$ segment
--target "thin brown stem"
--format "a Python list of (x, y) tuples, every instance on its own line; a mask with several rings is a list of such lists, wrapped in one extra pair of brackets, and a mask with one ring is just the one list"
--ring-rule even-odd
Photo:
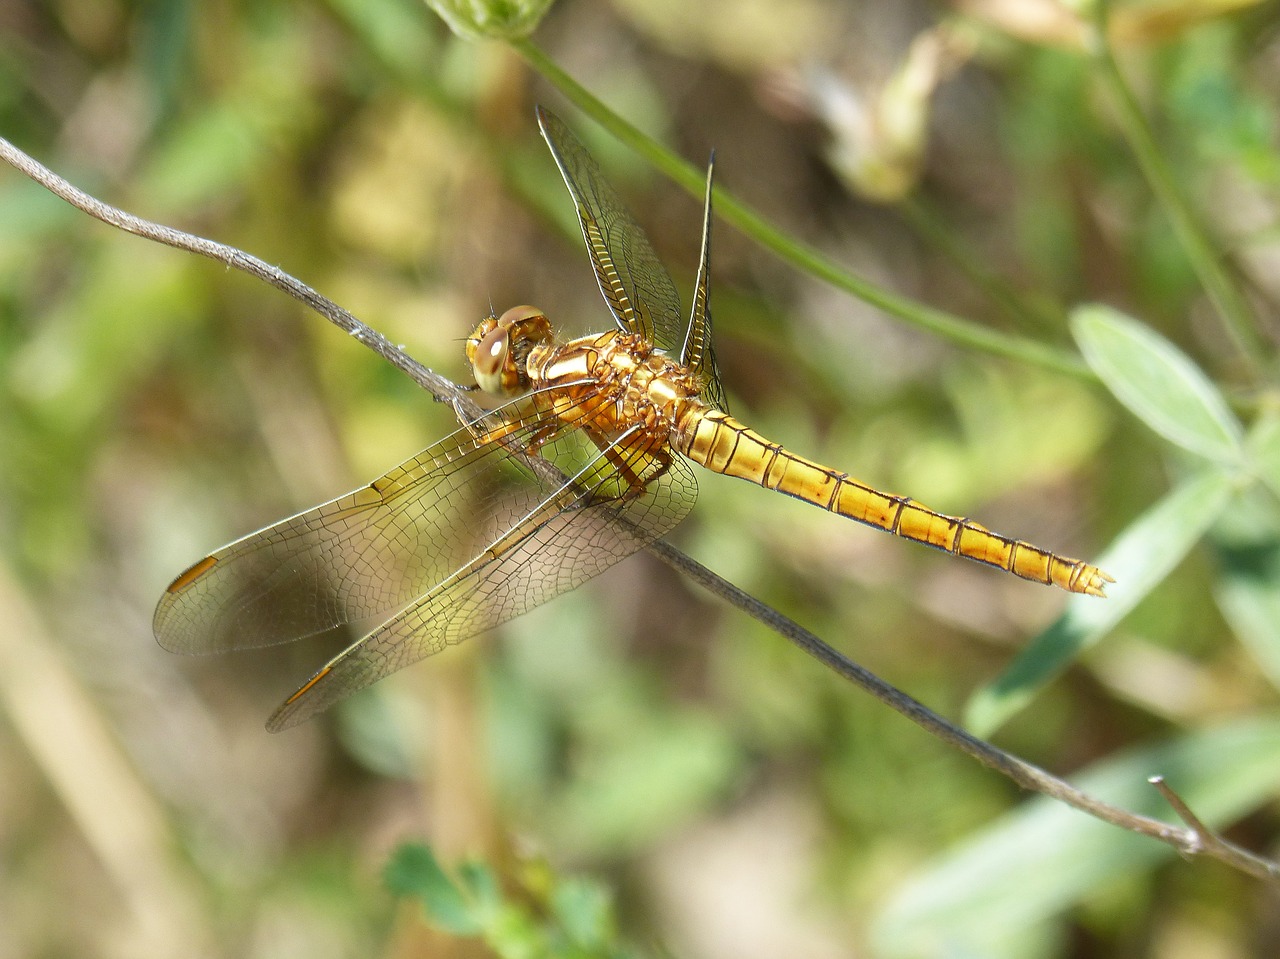
[[(715, 595), (765, 625), (843, 677), (948, 744), (1011, 779), (1020, 786), (1061, 801), (1099, 819), (1172, 845), (1184, 853), (1210, 856), (1258, 878), (1280, 881), (1280, 864), (1261, 858), (1224, 840), (1201, 827), (1183, 828), (1133, 813), (1094, 798), (1061, 779), (970, 734), (864, 668), (786, 616), (742, 590), (661, 539), (648, 545), (650, 552)], [(467, 391), (416, 361), (340, 306), (285, 272), (235, 248), (133, 216), (86, 194), (0, 137), (0, 158), (87, 214), (135, 235), (205, 256), (256, 277), (298, 299), (409, 376), (439, 400), (451, 403), (461, 416), (472, 417), (479, 412)]]

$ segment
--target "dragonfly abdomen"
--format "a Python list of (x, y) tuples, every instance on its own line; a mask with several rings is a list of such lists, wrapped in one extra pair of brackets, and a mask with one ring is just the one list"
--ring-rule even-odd
[(779, 444), (770, 441), (721, 410), (701, 409), (692, 411), (674, 443), (681, 453), (709, 469), (791, 495), (827, 510), (914, 541), (1011, 572), (1020, 577), (1072, 591), (1101, 596), (1110, 577), (1095, 566), (990, 531), (974, 521), (937, 512), (905, 497), (880, 491), (839, 472), (792, 453)]

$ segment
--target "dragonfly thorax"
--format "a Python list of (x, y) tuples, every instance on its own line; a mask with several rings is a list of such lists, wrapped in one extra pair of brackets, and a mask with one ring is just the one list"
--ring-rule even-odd
[(639, 429), (655, 443), (664, 442), (692, 407), (700, 407), (696, 377), (688, 368), (655, 349), (643, 336), (612, 330), (559, 343), (551, 343), (532, 351), (525, 370), (532, 393), (541, 402), (555, 408), (563, 419), (572, 422), (589, 422), (598, 436), (613, 437)]
[(466, 352), (477, 384), (484, 392), (498, 396), (515, 396), (527, 391), (530, 385), (527, 368), (530, 355), (536, 347), (550, 344), (554, 340), (550, 323), (540, 309), (524, 305), (508, 309), (500, 317), (486, 316), (467, 339)]

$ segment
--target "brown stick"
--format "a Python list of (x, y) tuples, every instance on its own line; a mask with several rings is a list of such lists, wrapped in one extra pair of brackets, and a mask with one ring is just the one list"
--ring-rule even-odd
[[(1158, 776), (1152, 780), (1191, 828), (1183, 828), (1130, 812), (1090, 796), (1065, 781), (966, 732), (831, 647), (815, 635), (660, 539), (648, 546), (650, 552), (715, 595), (767, 626), (814, 658), (938, 738), (1027, 789), (1061, 801), (1103, 821), (1174, 846), (1185, 856), (1208, 855), (1254, 877), (1280, 883), (1280, 864), (1232, 844), (1204, 827)], [(410, 377), (439, 400), (451, 403), (461, 418), (473, 418), (481, 412), (465, 390), (421, 364), (338, 305), (285, 272), (235, 248), (133, 216), (84, 193), (0, 137), (0, 158), (87, 214), (138, 236), (205, 256), (255, 276), (305, 304)]]

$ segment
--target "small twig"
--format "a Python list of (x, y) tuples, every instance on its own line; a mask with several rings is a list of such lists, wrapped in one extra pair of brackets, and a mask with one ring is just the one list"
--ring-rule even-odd
[(1190, 828), (1194, 848), (1188, 850), (1194, 853), (1200, 850), (1205, 844), (1206, 839), (1215, 835), (1194, 813), (1180, 796), (1168, 785), (1163, 776), (1157, 775), (1148, 778), (1148, 782), (1158, 790), (1178, 815)]
[(1189, 828), (1181, 834), (1185, 836), (1182, 852), (1187, 856), (1206, 855), (1221, 860), (1252, 874), (1266, 877), (1276, 880), (1276, 864), (1229, 842), (1217, 832), (1206, 825), (1190, 808), (1177, 792), (1172, 789), (1161, 775), (1149, 777), (1148, 782), (1155, 787)]
[[(646, 547), (653, 555), (796, 645), (800, 649), (935, 736), (1025, 788), (1059, 800), (1104, 821), (1170, 844), (1182, 851), (1208, 855), (1258, 878), (1280, 881), (1280, 866), (1220, 839), (1199, 824), (1185, 830), (1102, 802), (1043, 770), (973, 736), (839, 652), (811, 632), (660, 539)], [(476, 416), (480, 411), (465, 390), (421, 364), (337, 304), (285, 272), (235, 248), (133, 216), (84, 193), (0, 137), (0, 158), (87, 214), (136, 235), (205, 256), (259, 278), (304, 303), (410, 377), (439, 400), (451, 403), (460, 416)]]

